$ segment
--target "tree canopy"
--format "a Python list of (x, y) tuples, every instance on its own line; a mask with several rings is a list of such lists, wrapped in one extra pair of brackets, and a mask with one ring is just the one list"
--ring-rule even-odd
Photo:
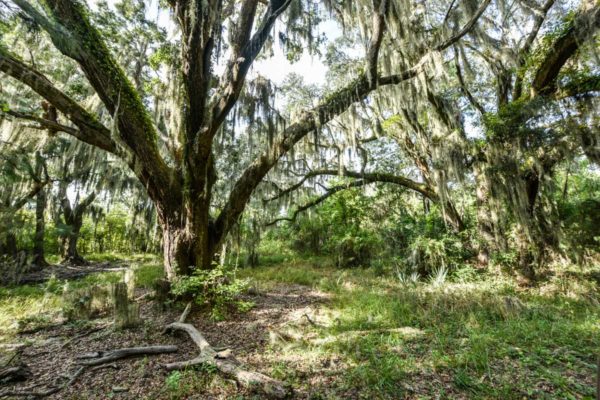
[[(276, 0), (176, 0), (151, 4), (136, 0), (90, 3), (68, 0), (14, 0), (1, 2), (0, 70), (3, 74), (2, 123), (13, 149), (22, 149), (26, 141), (44, 143), (78, 140), (83, 163), (68, 173), (70, 149), (57, 156), (63, 164), (58, 192), (67, 225), (74, 226), (78, 205), (65, 200), (69, 181), (82, 187), (81, 206), (91, 203), (100, 192), (124, 193), (116, 187), (133, 189), (142, 203), (150, 201), (162, 234), (165, 271), (171, 278), (197, 268), (210, 269), (247, 209), (271, 215), (260, 224), (291, 220), (339, 191), (378, 182), (401, 187), (438, 206), (448, 227), (458, 233), (467, 228), (459, 194), (474, 187), (477, 224), (482, 239), (475, 249), (485, 264), (490, 251), (503, 246), (503, 238), (514, 225), (522, 247), (519, 264), (530, 273), (559, 238), (551, 237), (557, 208), (552, 194), (553, 175), (560, 163), (582, 157), (598, 163), (598, 68), (596, 48), (600, 9), (595, 1), (570, 2), (438, 1), (430, 4), (401, 0), (344, 1)], [(279, 57), (282, 66), (296, 62), (309, 53), (325, 66), (323, 85), (307, 84), (301, 75), (291, 74), (281, 83), (260, 72), (260, 62)], [(46, 180), (32, 172), (31, 179), (16, 179), (24, 184), (23, 194), (32, 198)], [(289, 201), (314, 192), (308, 202), (291, 207)]]

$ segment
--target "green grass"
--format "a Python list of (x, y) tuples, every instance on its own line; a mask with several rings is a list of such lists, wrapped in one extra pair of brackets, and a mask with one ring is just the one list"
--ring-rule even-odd
[(326, 266), (297, 261), (283, 265), (241, 271), (266, 287), (283, 282), (308, 285), (332, 293), (332, 300), (326, 307), (332, 321), (323, 328), (312, 328), (320, 337), (320, 342), (307, 342), (291, 350), (299, 357), (317, 352), (323, 357), (341, 357), (347, 367), (339, 385), (340, 393), (351, 388), (373, 398), (410, 398), (464, 397), (476, 399), (569, 398), (593, 399), (594, 394), (595, 364), (600, 348), (600, 311), (596, 287), (587, 282), (573, 280), (568, 286), (551, 281), (535, 289), (521, 290), (510, 278), (478, 276), (474, 282), (446, 282), (439, 286), (423, 283), (404, 287), (395, 276), (376, 277), (370, 270), (336, 270)]
[(152, 288), (154, 283), (158, 280), (164, 278), (164, 271), (163, 266), (155, 262), (146, 263), (140, 264), (135, 267), (135, 283), (137, 287)]
[[(305, 285), (329, 293), (330, 300), (321, 306), (319, 326), (304, 325), (302, 333), (306, 339), (284, 349), (270, 348), (273, 358), (271, 375), (310, 390), (316, 398), (346, 398), (349, 392), (376, 399), (417, 398), (520, 399), (525, 398), (556, 399), (592, 399), (594, 395), (595, 364), (600, 348), (600, 300), (598, 283), (588, 278), (596, 273), (571, 266), (555, 273), (538, 288), (522, 289), (510, 278), (495, 273), (487, 275), (465, 270), (459, 271), (437, 286), (429, 283), (402, 284), (395, 274), (382, 274), (369, 269), (338, 270), (325, 258), (293, 259), (281, 264), (237, 270), (238, 278), (250, 278), (262, 291), (283, 284)], [(48, 323), (60, 315), (64, 282), (52, 280), (44, 284), (0, 289), (0, 341), (10, 341), (18, 328), (18, 321), (35, 320), (40, 323)], [(209, 373), (200, 378), (172, 377), (165, 383), (162, 394), (176, 398), (192, 393), (215, 378)], [(137, 286), (150, 288), (155, 280), (162, 277), (162, 270), (156, 259), (139, 257), (131, 263)], [(341, 367), (333, 373), (335, 378), (325, 386), (308, 386), (304, 377), (317, 365), (331, 359), (340, 360)], [(122, 272), (91, 275), (68, 284), (74, 288), (111, 283), (122, 279)], [(303, 360), (292, 368), (285, 362), (286, 358)], [(330, 367), (326, 367), (314, 374), (328, 373)]]

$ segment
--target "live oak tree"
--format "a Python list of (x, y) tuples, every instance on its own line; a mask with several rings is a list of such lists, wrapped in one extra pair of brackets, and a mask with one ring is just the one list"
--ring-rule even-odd
[[(240, 216), (255, 189), (280, 158), (304, 138), (380, 88), (410, 80), (428, 70), (432, 53), (438, 54), (459, 41), (474, 26), (489, 4), (489, 0), (470, 8), (452, 10), (456, 23), (436, 26), (416, 26), (422, 38), (417, 46), (407, 49), (411, 56), (399, 63), (389, 63), (395, 54), (394, 39), (385, 33), (411, 35), (403, 24), (414, 11), (401, 1), (378, 0), (371, 2), (324, 2), (342, 20), (349, 15), (359, 21), (366, 47), (363, 67), (356, 77), (319, 101), (312, 108), (298, 113), (289, 121), (272, 123), (275, 131), (272, 142), (237, 178), (219, 210), (212, 208), (213, 189), (219, 173), (215, 153), (215, 139), (225, 128), (227, 123), (236, 123), (232, 114), (239, 102), (250, 68), (267, 43), (272, 41), (273, 25), (288, 11), (287, 20), (288, 28), (298, 28), (290, 14), (293, 9), (298, 19), (298, 0), (244, 1), (170, 1), (169, 6), (178, 26), (177, 56), (171, 66), (178, 73), (172, 76), (179, 83), (169, 111), (180, 119), (175, 132), (168, 132), (171, 139), (168, 146), (158, 135), (165, 129), (153, 122), (142, 88), (132, 83), (132, 74), (120, 65), (86, 6), (76, 1), (50, 0), (34, 5), (25, 0), (14, 0), (11, 5), (30, 22), (42, 28), (60, 53), (76, 62), (111, 117), (111, 126), (101, 123), (101, 118), (62, 91), (40, 71), (5, 46), (0, 49), (0, 70), (30, 87), (58, 110), (60, 123), (32, 115), (24, 116), (46, 127), (64, 132), (114, 155), (125, 162), (144, 186), (155, 205), (163, 236), (164, 265), (169, 278), (190, 272), (190, 267), (209, 268), (226, 236)], [(227, 61), (219, 78), (215, 75), (218, 53), (227, 44)], [(383, 52), (385, 69), (381, 72)]]
[[(517, 45), (511, 46), (509, 35), (502, 35), (498, 43), (505, 53), (491, 51), (485, 54), (475, 49), (493, 39), (483, 36), (474, 38), (473, 43), (466, 43), (457, 56), (456, 65), (459, 86), (473, 113), (480, 118), (485, 140), (475, 143), (472, 162), (477, 186), (478, 218), (479, 232), (484, 243), (482, 261), (487, 261), (487, 250), (503, 249), (507, 232), (506, 221), (513, 219), (516, 224), (519, 267), (526, 277), (534, 279), (536, 269), (544, 263), (549, 248), (558, 250), (560, 226), (557, 222), (555, 201), (549, 197), (554, 171), (561, 162), (583, 155), (596, 163), (589, 145), (596, 141), (599, 133), (594, 110), (597, 106), (597, 94), (600, 90), (593, 39), (600, 26), (600, 8), (597, 2), (583, 1), (565, 17), (561, 17), (556, 25), (551, 25), (553, 11), (565, 6), (552, 0), (540, 4), (524, 3), (520, 6), (531, 21), (531, 25)], [(476, 83), (465, 78), (460, 71), (475, 69), (484, 71), (481, 75), (489, 87), (495, 89), (495, 95), (484, 100)]]

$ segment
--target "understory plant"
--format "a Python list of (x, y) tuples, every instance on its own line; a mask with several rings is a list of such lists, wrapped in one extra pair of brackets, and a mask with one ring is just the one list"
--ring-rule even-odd
[(214, 263), (213, 269), (208, 270), (196, 269), (190, 276), (180, 277), (173, 282), (171, 289), (172, 294), (180, 298), (191, 297), (199, 305), (210, 310), (211, 317), (218, 320), (224, 319), (228, 312), (234, 309), (238, 311), (244, 312), (250, 309), (254, 305), (250, 302), (244, 301), (240, 299), (240, 295), (247, 289), (249, 282), (247, 279), (238, 279), (236, 276), (236, 270), (227, 266)]

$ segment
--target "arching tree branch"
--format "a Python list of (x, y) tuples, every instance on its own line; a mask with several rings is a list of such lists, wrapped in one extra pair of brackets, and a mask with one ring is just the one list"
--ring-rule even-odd
[[(280, 158), (305, 136), (344, 112), (354, 103), (363, 100), (373, 91), (381, 86), (398, 84), (414, 77), (424, 69), (426, 57), (422, 56), (422, 61), (413, 67), (401, 73), (370, 80), (365, 73), (345, 87), (323, 100), (318, 106), (301, 114), (296, 122), (292, 123), (283, 133), (280, 139), (274, 143), (269, 149), (255, 160), (244, 172), (235, 184), (224, 207), (215, 222), (215, 233), (216, 241), (219, 242), (242, 213), (254, 190)], [(485, 0), (475, 14), (457, 34), (435, 46), (433, 50), (438, 51), (446, 49), (459, 40), (473, 28), (477, 20), (484, 12), (491, 0)]]
[(287, 221), (294, 222), (300, 212), (301, 213), (321, 203), (336, 193), (349, 188), (360, 187), (373, 182), (369, 182), (361, 180), (356, 180), (347, 184), (341, 185), (336, 186), (328, 189), (326, 193), (301, 206), (295, 210), (291, 217), (286, 217), (278, 218), (265, 224), (265, 226), (271, 226), (279, 222), (283, 221)]
[[(79, 1), (63, 0), (46, 0), (47, 9), (50, 14), (49, 23), (42, 24), (57, 49), (66, 56), (77, 61), (92, 86), (108, 110), (117, 121), (118, 134), (123, 144), (132, 151), (133, 159), (125, 160), (147, 188), (152, 198), (170, 198), (179, 191), (172, 187), (180, 182), (172, 179), (173, 173), (159, 154), (157, 146), (157, 133), (137, 92), (111, 54), (97, 29), (92, 26), (83, 5)], [(40, 19), (40, 14), (28, 7), (26, 0), (16, 0), (23, 11), (34, 19)], [(59, 105), (53, 104), (59, 109)]]

